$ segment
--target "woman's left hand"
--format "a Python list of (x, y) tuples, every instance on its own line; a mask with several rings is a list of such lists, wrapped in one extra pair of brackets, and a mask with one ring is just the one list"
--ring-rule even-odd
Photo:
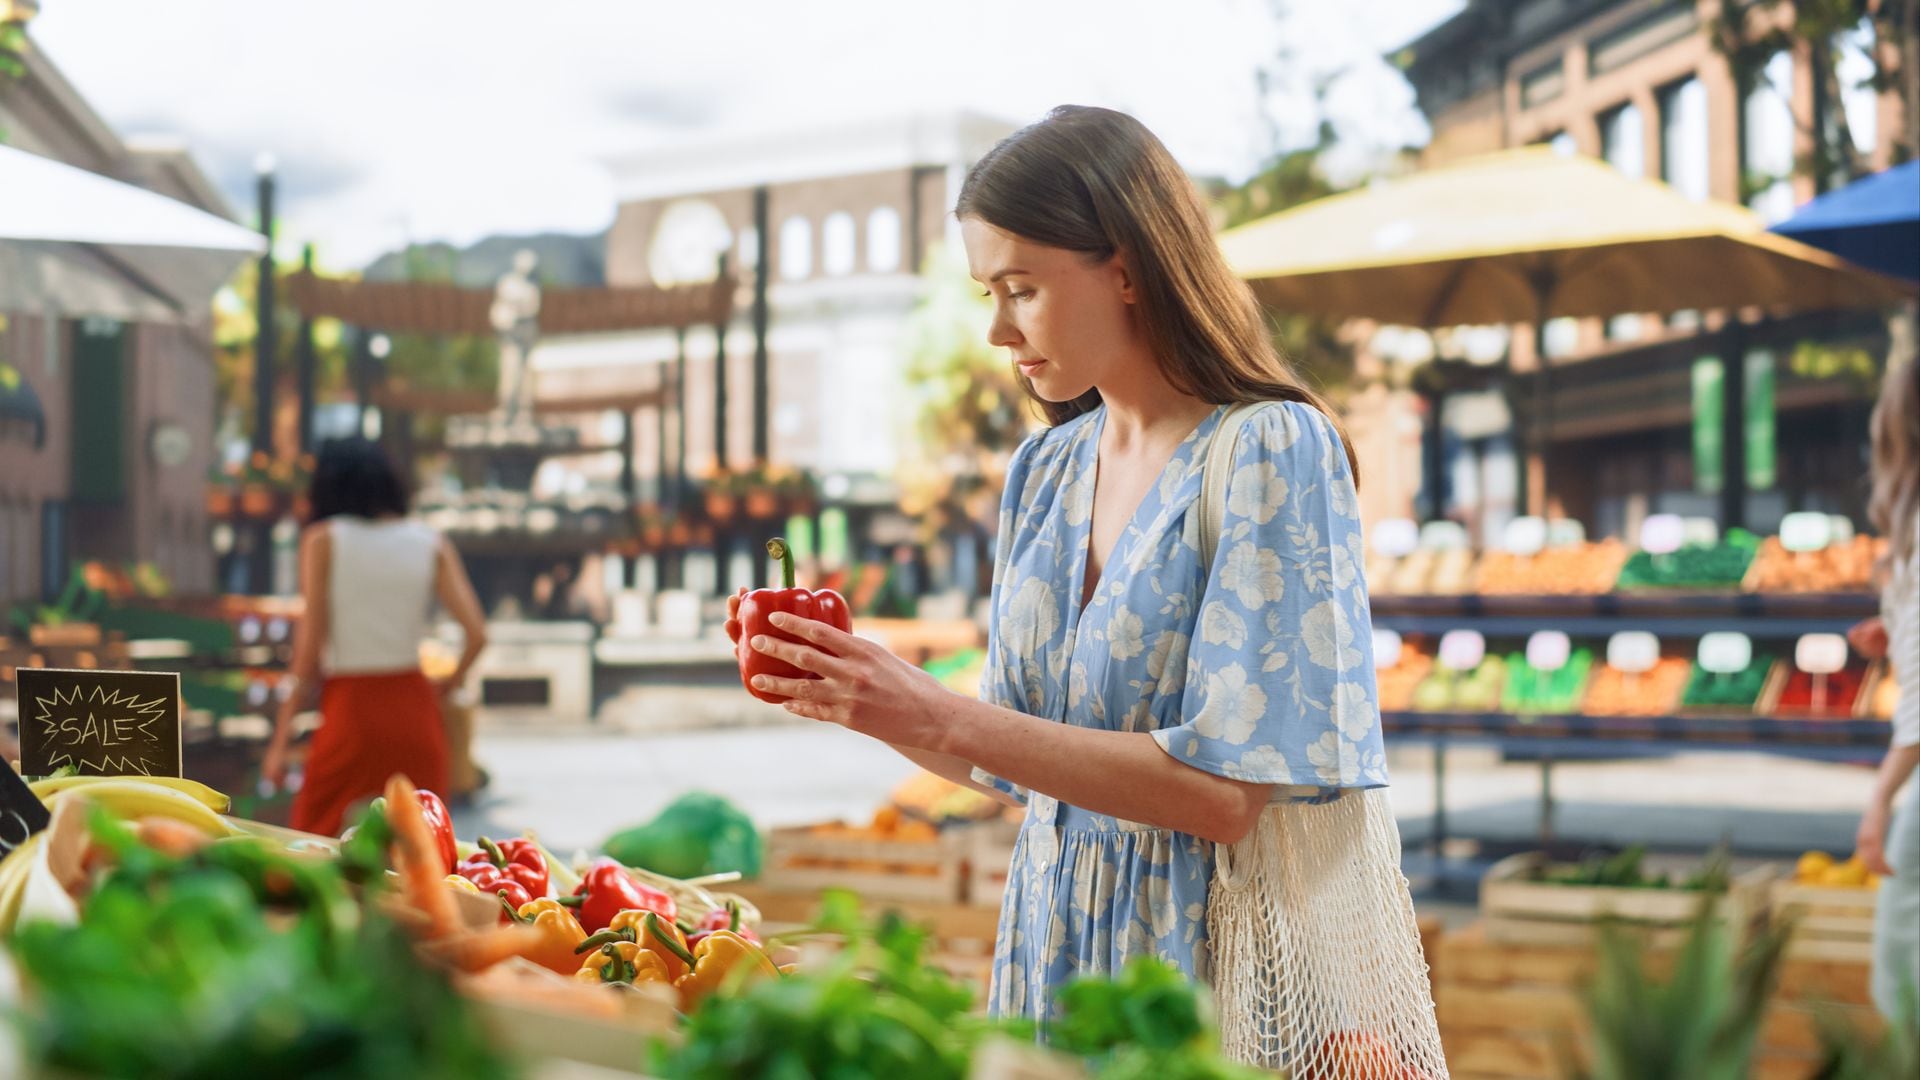
[(769, 620), (774, 627), (801, 640), (798, 644), (757, 634), (748, 644), (756, 651), (819, 676), (813, 679), (790, 679), (764, 675), (754, 677), (754, 688), (791, 698), (781, 706), (796, 716), (833, 723), (892, 744), (929, 749), (938, 729), (933, 717), (938, 695), (948, 693), (932, 676), (905, 662), (880, 645), (825, 624), (777, 612)]

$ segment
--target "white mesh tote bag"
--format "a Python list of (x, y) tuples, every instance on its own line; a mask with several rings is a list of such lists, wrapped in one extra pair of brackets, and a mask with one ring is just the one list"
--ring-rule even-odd
[[(1350, 790), (1328, 803), (1276, 802), (1264, 809), (1250, 835), (1233, 845), (1218, 845), (1207, 915), (1213, 978), (1223, 1051), (1234, 1060), (1287, 1072), (1291, 1080), (1446, 1080), (1448, 1075), (1408, 882), (1401, 870), (1399, 833), (1383, 789)], [(1216, 429), (1205, 460), (1198, 508), (1202, 565), (1210, 569), (1222, 524), (1236, 438), (1253, 411), (1273, 403), (1261, 402), (1232, 406)]]

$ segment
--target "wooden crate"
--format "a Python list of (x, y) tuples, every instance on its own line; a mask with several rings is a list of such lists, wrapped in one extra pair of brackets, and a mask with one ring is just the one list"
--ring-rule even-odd
[(1009, 867), (1019, 832), (1019, 824), (1005, 821), (987, 821), (968, 826), (963, 831), (966, 841), (966, 902), (998, 909), (1005, 894)]
[[(1587, 1025), (1581, 994), (1598, 960), (1590, 945), (1524, 945), (1493, 940), (1483, 922), (1443, 936), (1433, 963), (1440, 1030), (1453, 1078), (1508, 1079), (1561, 1077), (1562, 1054), (1585, 1054)], [(1827, 1012), (1869, 1033), (1876, 1030), (1877, 1017), (1869, 1004), (1866, 964), (1791, 958), (1783, 964), (1775, 996), (1766, 1014), (1752, 1076), (1766, 1080), (1805, 1080), (1818, 1065), (1818, 1016)], [(1670, 970), (1674, 953), (1657, 948), (1646, 955), (1648, 969), (1659, 975)]]
[[(1522, 945), (1583, 945), (1591, 943), (1608, 918), (1662, 947), (1676, 943), (1695, 917), (1706, 894), (1682, 889), (1623, 888), (1554, 884), (1531, 880), (1548, 861), (1543, 853), (1523, 853), (1504, 859), (1489, 870), (1481, 885), (1480, 907), (1490, 940)], [(1778, 874), (1773, 866), (1762, 866), (1736, 876), (1715, 906), (1718, 917), (1740, 927), (1750, 926), (1765, 915), (1768, 887)]]
[(1868, 962), (1873, 954), (1871, 945), (1878, 893), (1876, 889), (1809, 885), (1791, 881), (1773, 883), (1771, 900), (1775, 917), (1795, 920), (1796, 930), (1788, 951), (1790, 956), (1819, 960)]
[[(959, 978), (974, 982), (984, 994), (990, 975), (999, 914), (992, 908), (963, 903), (886, 900), (862, 894), (862, 910), (870, 917), (886, 911), (897, 912), (908, 921), (928, 927), (933, 943), (927, 962)], [(818, 912), (818, 893), (771, 891), (762, 884), (740, 887), (741, 895), (756, 905), (763, 916), (762, 933), (774, 935), (811, 924)]]
[(776, 828), (769, 833), (762, 885), (767, 890), (814, 895), (827, 888), (847, 888), (869, 899), (949, 903), (959, 903), (963, 898), (964, 840), (947, 833), (931, 841), (899, 841), (817, 834), (812, 827)]

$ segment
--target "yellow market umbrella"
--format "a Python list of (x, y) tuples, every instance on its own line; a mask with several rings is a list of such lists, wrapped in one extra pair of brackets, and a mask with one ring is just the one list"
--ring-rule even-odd
[(1629, 178), (1604, 163), (1539, 147), (1490, 154), (1309, 203), (1227, 231), (1218, 240), (1230, 263), (1267, 303), (1283, 310), (1417, 326), (1542, 322), (1548, 318), (1756, 306), (1822, 309), (1884, 306), (1912, 296), (1913, 287), (1854, 266), (1833, 255), (1768, 232), (1759, 217), (1738, 206), (1689, 200), (1662, 184)]
[[(1553, 419), (1543, 326), (1551, 318), (1754, 306), (1808, 309), (1883, 307), (1913, 296), (1914, 286), (1855, 266), (1828, 253), (1768, 232), (1757, 215), (1734, 205), (1689, 200), (1662, 184), (1628, 177), (1601, 162), (1537, 147), (1498, 152), (1318, 200), (1227, 231), (1218, 240), (1230, 264), (1267, 304), (1286, 311), (1423, 327), (1528, 322), (1536, 328), (1535, 355), (1543, 360), (1533, 384), (1527, 435), (1539, 469), (1522, 489), (1531, 505), (1546, 495), (1545, 455)], [(1728, 484), (1730, 508), (1742, 485)]]

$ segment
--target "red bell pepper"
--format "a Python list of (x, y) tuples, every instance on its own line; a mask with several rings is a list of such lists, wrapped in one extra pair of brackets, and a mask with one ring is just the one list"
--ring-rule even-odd
[(751, 684), (754, 677), (762, 675), (791, 679), (818, 678), (818, 676), (753, 649), (750, 642), (759, 635), (799, 644), (799, 638), (776, 629), (769, 620), (773, 614), (782, 612), (829, 625), (844, 632), (852, 632), (849, 604), (840, 594), (828, 588), (815, 592), (795, 587), (796, 573), (792, 553), (784, 539), (776, 538), (766, 544), (769, 554), (782, 563), (782, 589), (758, 589), (744, 594), (739, 600), (736, 618), (728, 621), (726, 630), (735, 645), (743, 684), (754, 697), (776, 704), (789, 700), (787, 696), (759, 690)]
[(716, 930), (727, 930), (752, 943), (759, 944), (760, 940), (754, 932), (740, 924), (738, 904), (730, 900), (724, 907), (713, 909), (708, 915), (687, 937), (687, 944), (690, 949)]
[(418, 797), (422, 813), (437, 845), (443, 864), (440, 876), (452, 871), (458, 860), (453, 824), (449, 810), (439, 796), (425, 789), (418, 789)]
[(483, 836), (477, 839), (481, 850), (460, 863), (456, 870), (459, 875), (473, 880), (476, 873), (491, 872), (520, 884), (533, 899), (551, 896), (549, 870), (545, 857), (533, 842), (525, 839), (512, 839), (497, 843)]
[(616, 860), (604, 857), (594, 861), (572, 896), (559, 899), (561, 904), (576, 908), (583, 928), (589, 935), (606, 929), (621, 912), (633, 910), (653, 911), (669, 923), (677, 917), (677, 904), (669, 894), (640, 882)]

